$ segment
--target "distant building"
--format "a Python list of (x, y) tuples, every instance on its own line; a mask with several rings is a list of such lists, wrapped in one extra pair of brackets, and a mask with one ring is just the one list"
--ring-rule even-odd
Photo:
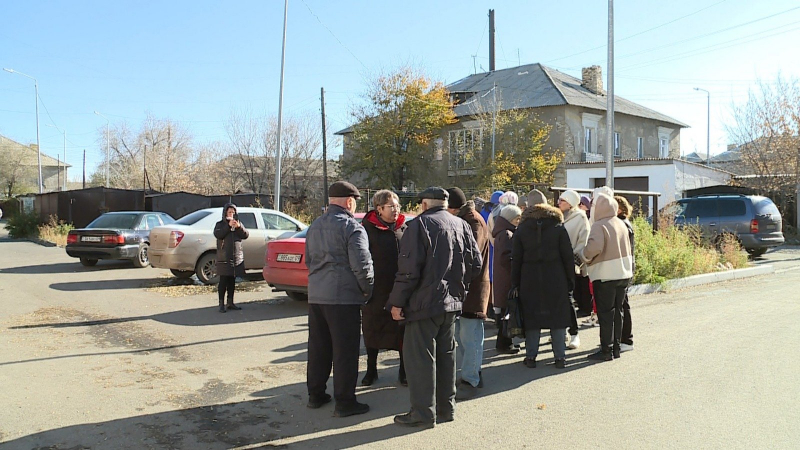
[[(8, 194), (8, 183), (11, 182), (19, 187), (23, 187), (31, 193), (38, 193), (38, 169), (37, 144), (24, 145), (0, 135), (0, 180), (3, 184), (1, 196)], [(41, 157), (43, 192), (50, 192), (63, 190), (64, 181), (68, 174), (68, 170), (71, 166), (41, 152)], [(21, 194), (27, 192), (20, 192), (15, 188), (16, 192)]]
[[(488, 114), (496, 110), (524, 109), (536, 114), (538, 118), (553, 127), (545, 150), (563, 150), (566, 158), (555, 173), (555, 185), (566, 184), (566, 163), (575, 162), (605, 161), (606, 123), (605, 115), (607, 96), (603, 86), (600, 66), (584, 67), (581, 80), (538, 63), (471, 75), (447, 86), (456, 104), (453, 110), (459, 122), (446, 128), (435, 142), (434, 159), (429, 176), (444, 185), (451, 185), (455, 179), (462, 187), (469, 188), (469, 177), (475, 174), (480, 166), (489, 162), (491, 151), (491, 127), (479, 119), (479, 114)], [(615, 97), (615, 117), (614, 156), (620, 159), (678, 158), (680, 154), (680, 129), (689, 126), (673, 118), (620, 97)], [(349, 127), (336, 133), (343, 136), (343, 160), (351, 154), (353, 128)]]

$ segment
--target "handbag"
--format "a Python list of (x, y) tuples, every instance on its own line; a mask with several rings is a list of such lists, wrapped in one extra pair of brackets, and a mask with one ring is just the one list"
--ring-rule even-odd
[(508, 295), (506, 316), (503, 319), (502, 328), (501, 330), (506, 338), (519, 337), (525, 337), (525, 334), (521, 304), (519, 297), (519, 292), (518, 288), (512, 288)]

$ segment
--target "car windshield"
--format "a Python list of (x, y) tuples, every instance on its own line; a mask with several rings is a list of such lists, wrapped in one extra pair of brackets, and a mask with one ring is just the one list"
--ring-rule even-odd
[(293, 238), (305, 238), (308, 228), (305, 229), (291, 236)]
[(127, 214), (122, 214), (118, 213), (110, 214), (106, 214), (102, 215), (89, 224), (86, 228), (99, 228), (122, 229), (132, 229), (138, 223), (140, 215), (135, 213)]
[(780, 212), (775, 204), (768, 198), (762, 198), (760, 201), (755, 198), (753, 198), (756, 212), (757, 215), (765, 215), (780, 216)]
[(211, 214), (211, 211), (206, 211), (200, 210), (202, 211), (196, 211), (181, 218), (174, 223), (184, 225), (193, 225), (201, 220)]

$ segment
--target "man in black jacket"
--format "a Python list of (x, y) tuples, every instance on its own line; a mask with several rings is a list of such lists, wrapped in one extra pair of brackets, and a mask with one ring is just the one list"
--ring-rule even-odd
[(387, 305), (395, 320), (405, 320), (404, 357), (411, 400), (411, 410), (407, 414), (395, 416), (394, 420), (398, 425), (428, 427), (453, 420), (456, 389), (456, 373), (454, 349), (455, 319), (463, 304), (470, 282), (480, 270), (483, 264), (477, 244), (467, 223), (447, 211), (448, 192), (439, 187), (431, 187), (420, 193), (423, 213), (410, 223), (400, 242), (400, 253), (395, 283)]
[(361, 307), (371, 295), (374, 281), (373, 265), (366, 231), (353, 217), (360, 194), (357, 188), (349, 182), (339, 181), (329, 187), (330, 206), (323, 215), (315, 220), (308, 229), (306, 238), (305, 263), (309, 270), (308, 282), (309, 324), (307, 384), (309, 395), (308, 408), (316, 409), (331, 401), (331, 396), (325, 392), (331, 369), (335, 366), (334, 387), (335, 406), (334, 415), (340, 417), (363, 414), (370, 410), (368, 405), (357, 402), (355, 392), (357, 382), (361, 332)]

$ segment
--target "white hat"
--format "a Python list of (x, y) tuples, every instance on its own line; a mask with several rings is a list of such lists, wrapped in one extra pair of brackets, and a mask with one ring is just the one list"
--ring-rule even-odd
[(572, 190), (565, 190), (560, 196), (560, 198), (567, 202), (572, 208), (577, 207), (580, 203), (580, 195), (576, 191)]

